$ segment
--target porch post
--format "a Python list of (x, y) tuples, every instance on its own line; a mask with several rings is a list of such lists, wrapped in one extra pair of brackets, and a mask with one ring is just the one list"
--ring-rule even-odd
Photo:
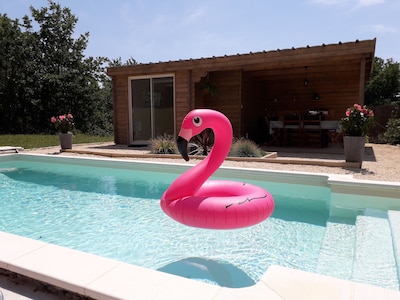
[(360, 74), (359, 91), (358, 102), (360, 105), (364, 105), (364, 100), (365, 82), (365, 76), (366, 64), (366, 60), (364, 57), (361, 59), (360, 68)]
[(188, 96), (189, 110), (193, 110), (195, 107), (195, 84), (192, 79), (193, 79), (192, 72), (192, 70), (189, 70), (188, 79)]

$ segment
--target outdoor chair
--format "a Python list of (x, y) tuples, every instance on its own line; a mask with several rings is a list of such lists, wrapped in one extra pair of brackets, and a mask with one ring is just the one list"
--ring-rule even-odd
[(268, 125), (268, 136), (267, 145), (277, 145), (281, 146), (282, 142), (282, 137), (281, 133), (283, 128), (282, 126), (279, 126), (279, 118), (275, 117), (268, 118), (270, 117), (265, 116), (265, 120)]
[(283, 126), (284, 144), (289, 146), (297, 144), (298, 145), (302, 145), (303, 138), (302, 137), (302, 121), (300, 115), (294, 114), (292, 115), (288, 115), (284, 116)]
[(319, 115), (306, 115), (303, 120), (303, 127), (304, 143), (308, 146), (311, 144), (316, 144), (320, 146), (322, 149), (323, 145), (323, 137), (321, 125), (321, 116)]
[(326, 135), (328, 136), (328, 146), (333, 145), (331, 144), (336, 144), (343, 148), (343, 135), (340, 129), (330, 129), (326, 131)]

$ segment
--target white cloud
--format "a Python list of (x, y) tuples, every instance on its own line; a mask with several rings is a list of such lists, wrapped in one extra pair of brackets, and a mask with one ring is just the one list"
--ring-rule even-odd
[(376, 24), (371, 26), (371, 30), (376, 33), (395, 33), (398, 31), (394, 28), (386, 25), (380, 24)]
[(186, 16), (184, 20), (184, 23), (187, 24), (196, 23), (194, 22), (202, 21), (204, 17), (205, 19), (206, 13), (206, 12), (205, 8), (200, 8), (196, 10), (195, 10)]
[(312, 3), (320, 4), (325, 5), (333, 5), (337, 6), (342, 5), (348, 5), (352, 6), (361, 7), (376, 5), (385, 3), (385, 0), (311, 0)]
[(358, 6), (370, 6), (384, 3), (386, 1), (384, 0), (358, 0)]
[(325, 5), (340, 5), (344, 4), (349, 1), (347, 0), (312, 0), (311, 2), (313, 3)]

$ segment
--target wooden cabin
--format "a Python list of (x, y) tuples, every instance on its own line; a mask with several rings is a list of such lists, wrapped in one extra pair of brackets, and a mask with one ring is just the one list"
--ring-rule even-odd
[(205, 58), (142, 64), (109, 68), (107, 72), (113, 82), (114, 134), (115, 143), (128, 145), (140, 141), (145, 141), (163, 134), (176, 136), (179, 131), (182, 120), (189, 111), (196, 108), (211, 108), (223, 112), (231, 121), (235, 137), (246, 136), (254, 140), (259, 139), (265, 129), (260, 127), (260, 122), (264, 117), (282, 120), (287, 115), (304, 115), (311, 111), (323, 115), (325, 120), (338, 120), (344, 116), (346, 108), (355, 103), (364, 104), (364, 87), (370, 77), (375, 49), (376, 39), (287, 49)]

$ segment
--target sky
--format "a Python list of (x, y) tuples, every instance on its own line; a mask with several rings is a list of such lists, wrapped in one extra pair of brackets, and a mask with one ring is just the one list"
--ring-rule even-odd
[[(121, 57), (123, 62), (131, 57), (140, 63), (144, 63), (206, 57), (240, 54), (244, 53), (329, 44), (359, 40), (377, 39), (375, 55), (386, 60), (391, 58), (400, 63), (400, 0), (248, 0), (244, 1), (234, 0), (111, 0), (58, 0), (62, 7), (68, 7), (78, 20), (75, 30), (75, 37), (89, 31), (89, 42), (85, 52), (86, 56), (102, 56), (112, 59)], [(0, 0), (0, 13), (5, 13), (12, 19), (21, 18), (25, 15), (31, 16), (29, 7), (38, 8), (48, 6), (47, 0)]]

